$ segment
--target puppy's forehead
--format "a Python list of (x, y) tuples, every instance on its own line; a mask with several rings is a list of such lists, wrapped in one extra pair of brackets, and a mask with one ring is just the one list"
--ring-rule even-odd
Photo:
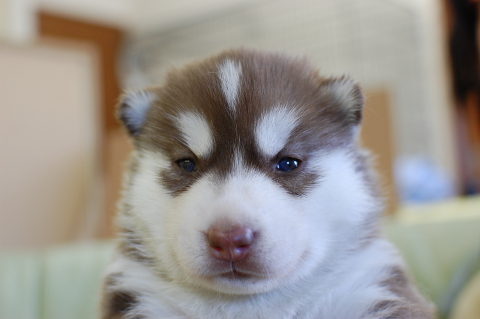
[(171, 152), (176, 147), (185, 147), (201, 158), (237, 153), (254, 161), (252, 154), (263, 157), (273, 157), (289, 143), (294, 131), (311, 132), (306, 127), (315, 125), (312, 120), (317, 109), (320, 78), (315, 70), (304, 59), (293, 59), (278, 55), (250, 54), (246, 52), (233, 51), (207, 60), (170, 74), (165, 85), (158, 93), (158, 104), (151, 112), (144, 131), (147, 140), (164, 151)]
[(219, 68), (219, 75), (221, 82), (222, 90), (224, 94), (229, 107), (233, 113), (235, 111), (238, 100), (239, 91), (241, 90), (241, 83), (242, 69), (241, 64), (237, 61), (233, 60), (229, 58), (226, 58)]

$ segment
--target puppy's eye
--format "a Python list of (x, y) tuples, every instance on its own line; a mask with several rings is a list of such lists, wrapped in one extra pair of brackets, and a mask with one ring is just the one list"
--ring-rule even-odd
[(192, 172), (194, 171), (196, 166), (195, 162), (191, 159), (182, 159), (175, 162), (177, 163), (179, 167), (188, 172)]
[(291, 171), (299, 167), (301, 161), (297, 159), (289, 157), (285, 157), (280, 160), (276, 166), (276, 169), (280, 171), (284, 171), (286, 172)]

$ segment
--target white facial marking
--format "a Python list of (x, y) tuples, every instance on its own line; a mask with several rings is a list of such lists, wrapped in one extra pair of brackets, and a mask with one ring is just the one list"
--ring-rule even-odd
[(242, 72), (241, 65), (229, 59), (228, 59), (220, 66), (219, 75), (221, 81), (222, 89), (228, 104), (231, 110), (235, 110), (237, 102), (238, 96), (238, 92), (240, 88), (240, 80)]
[(189, 112), (180, 114), (176, 119), (179, 128), (187, 145), (197, 156), (202, 157), (208, 156), (208, 154), (212, 151), (213, 145), (213, 137), (209, 125), (206, 120), (203, 116), (197, 113)]
[(283, 107), (275, 107), (263, 116), (257, 124), (255, 128), (255, 136), (257, 144), (262, 152), (269, 157), (275, 156), (286, 144), (292, 132), (298, 124), (298, 114), (296, 114), (294, 110)]

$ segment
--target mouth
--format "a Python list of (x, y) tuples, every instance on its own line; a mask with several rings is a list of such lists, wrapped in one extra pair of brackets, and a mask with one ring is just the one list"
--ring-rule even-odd
[(250, 279), (255, 277), (259, 277), (259, 274), (252, 269), (248, 269), (250, 265), (240, 265), (235, 262), (229, 262), (227, 267), (219, 271), (211, 277), (215, 277), (234, 281), (238, 281)]
[(223, 273), (217, 276), (217, 277), (229, 280), (236, 281), (240, 281), (250, 279), (254, 277), (252, 274), (247, 273), (243, 272), (234, 269), (228, 272), (224, 273)]
[(221, 262), (217, 261), (207, 266), (208, 272), (201, 274), (197, 277), (205, 286), (219, 292), (238, 295), (253, 294), (265, 292), (275, 288), (279, 285), (284, 274), (280, 274), (271, 271), (257, 260), (251, 260), (248, 263), (244, 260), (237, 262)]
[(276, 281), (272, 278), (266, 277), (261, 274), (231, 268), (229, 271), (222, 272), (211, 276), (208, 281), (210, 287), (217, 291), (229, 294), (241, 295), (261, 293), (271, 289), (276, 285)]

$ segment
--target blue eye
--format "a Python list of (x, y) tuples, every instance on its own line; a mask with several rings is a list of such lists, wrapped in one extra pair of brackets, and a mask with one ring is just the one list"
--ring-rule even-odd
[(285, 157), (280, 160), (276, 166), (276, 169), (280, 171), (284, 171), (286, 172), (291, 171), (299, 167), (301, 161), (297, 159), (289, 157)]
[(177, 165), (178, 163), (179, 167), (188, 172), (192, 172), (194, 171), (196, 166), (194, 161), (190, 159), (183, 159), (178, 161), (177, 160)]

